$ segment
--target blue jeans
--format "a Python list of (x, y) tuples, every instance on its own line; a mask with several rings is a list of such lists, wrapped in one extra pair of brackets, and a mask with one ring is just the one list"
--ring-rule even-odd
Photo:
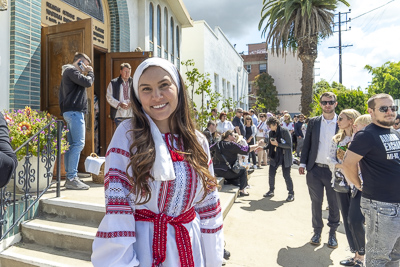
[(366, 225), (366, 237), (367, 241), (365, 254), (366, 260), (365, 262), (367, 267), (371, 266), (376, 267), (386, 267), (399, 266), (400, 260), (400, 203), (389, 203), (372, 200), (362, 197), (361, 200), (361, 210), (365, 217)]
[(63, 113), (64, 120), (66, 121), (68, 130), (67, 135), (67, 139), (70, 145), (69, 149), (67, 153), (65, 153), (64, 159), (66, 175), (66, 178), (70, 180), (77, 176), (79, 159), (80, 159), (80, 154), (84, 147), (85, 143), (85, 125), (84, 114), (81, 112), (74, 111), (71, 111)]

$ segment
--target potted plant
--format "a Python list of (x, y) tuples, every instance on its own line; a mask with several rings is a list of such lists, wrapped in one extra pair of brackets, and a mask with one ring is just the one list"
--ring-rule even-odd
[[(36, 191), (37, 174), (39, 171), (39, 190), (43, 190), (47, 185), (47, 179), (52, 177), (53, 170), (58, 148), (57, 147), (57, 131), (56, 117), (44, 111), (40, 111), (32, 110), (29, 106), (21, 110), (4, 111), (4, 116), (8, 124), (11, 146), (15, 150), (40, 131), (38, 135), (33, 138), (28, 147), (28, 154), (25, 147), (17, 151), (16, 154), (18, 161), (18, 166), (16, 170), (17, 186), (20, 190), (25, 186), (26, 169), (28, 168), (31, 192)], [(61, 154), (65, 153), (68, 149), (69, 145), (66, 139), (67, 130), (65, 126), (62, 131), (61, 146)], [(46, 165), (46, 158), (51, 158), (51, 166)], [(34, 181), (31, 179), (32, 175), (35, 177)], [(48, 123), (49, 127), (43, 129)], [(38, 164), (39, 160), (39, 170), (37, 170)], [(30, 170), (35, 170), (34, 173)], [(50, 143), (48, 140), (50, 137)]]

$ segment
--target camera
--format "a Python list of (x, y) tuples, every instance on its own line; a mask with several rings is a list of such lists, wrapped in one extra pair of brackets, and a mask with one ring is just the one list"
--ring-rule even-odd
[(272, 137), (271, 136), (270, 141), (275, 141), (276, 139)]
[(85, 71), (87, 67), (86, 66), (81, 59), (77, 64), (82, 71)]

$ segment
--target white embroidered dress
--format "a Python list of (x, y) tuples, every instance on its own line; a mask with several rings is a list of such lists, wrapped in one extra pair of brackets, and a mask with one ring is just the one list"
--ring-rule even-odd
[[(152, 195), (150, 201), (143, 205), (134, 205), (134, 196), (130, 194), (131, 184), (126, 175), (126, 169), (128, 165), (130, 156), (129, 149), (131, 142), (131, 133), (127, 133), (131, 125), (131, 121), (124, 121), (117, 129), (108, 148), (106, 155), (105, 174), (105, 184), (106, 214), (99, 226), (93, 245), (92, 263), (96, 267), (127, 266), (137, 266), (150, 267), (153, 263), (153, 242), (154, 226), (153, 222), (135, 220), (135, 211), (142, 209), (148, 210), (156, 214), (162, 213), (168, 216), (177, 217), (193, 208), (195, 212), (194, 220), (183, 225), (189, 233), (194, 265), (187, 263), (181, 263), (175, 235), (175, 228), (168, 222), (167, 227), (166, 257), (161, 266), (168, 267), (186, 266), (207, 267), (222, 266), (224, 241), (223, 232), (223, 220), (218, 192), (216, 190), (209, 193), (203, 201), (199, 203), (203, 195), (202, 185), (196, 174), (186, 161), (179, 161), (173, 162), (176, 179), (171, 181), (155, 181), (150, 183)], [(209, 157), (209, 168), (212, 175), (214, 175), (207, 140), (198, 132), (199, 141)]]

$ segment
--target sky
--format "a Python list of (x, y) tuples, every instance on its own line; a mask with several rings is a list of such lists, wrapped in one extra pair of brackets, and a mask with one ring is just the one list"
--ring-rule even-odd
[[(342, 46), (353, 45), (342, 49), (342, 82), (348, 88), (357, 88), (366, 89), (372, 80), (372, 75), (364, 68), (366, 64), (376, 68), (388, 61), (400, 62), (400, 17), (397, 13), (400, 9), (400, 0), (383, 0), (379, 1), (373, 0), (347, 0), (350, 4), (350, 8), (340, 3), (335, 13), (352, 11), (347, 16), (353, 20), (347, 25), (352, 27), (350, 31), (342, 31)], [(234, 46), (235, 43), (237, 52), (248, 52), (247, 44), (265, 42), (265, 37), (261, 36), (258, 26), (261, 15), (262, 0), (204, 0), (200, 1), (188, 0), (183, 1), (190, 15), (193, 20), (205, 20), (213, 28), (219, 26)], [(330, 83), (334, 81), (339, 82), (339, 53), (337, 48), (328, 48), (338, 46), (339, 40), (339, 34), (335, 33), (325, 40), (321, 40), (318, 46), (318, 57), (315, 64), (316, 73), (321, 75), (316, 76), (316, 81), (324, 79)], [(363, 16), (362, 14), (387, 3), (388, 4)], [(334, 16), (337, 22), (338, 16)], [(342, 15), (342, 20), (346, 19)]]

